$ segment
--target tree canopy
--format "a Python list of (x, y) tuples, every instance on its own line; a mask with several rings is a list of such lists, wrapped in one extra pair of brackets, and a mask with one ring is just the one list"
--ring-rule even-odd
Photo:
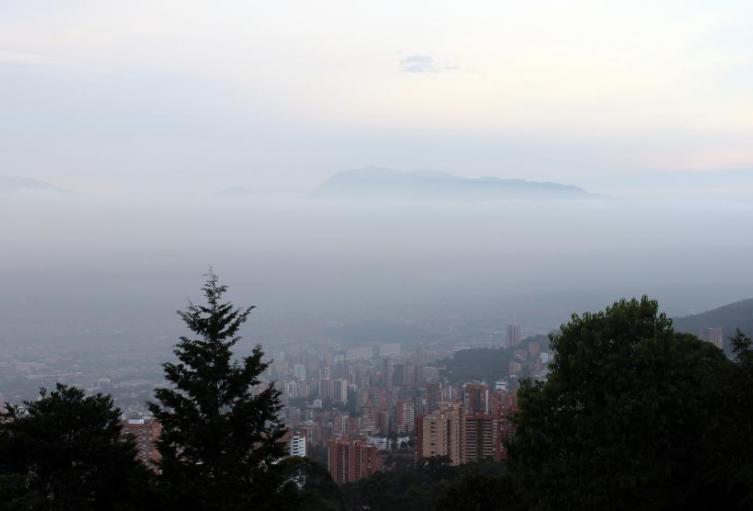
[(689, 509), (710, 504), (703, 499), (713, 498), (716, 503), (722, 494), (711, 490), (708, 463), (722, 429), (724, 383), (730, 364), (719, 349), (688, 334), (675, 334), (670, 320), (658, 310), (657, 301), (643, 299), (622, 300), (600, 312), (573, 316), (550, 341), (555, 354), (546, 383), (525, 382), (519, 392), (519, 412), (515, 419), (517, 430), (510, 447), (511, 469), (529, 495), (533, 509)]
[(272, 384), (261, 385), (260, 375), (267, 367), (261, 348), (257, 346), (249, 356), (234, 361), (232, 349), (240, 339), (238, 332), (254, 307), (240, 309), (222, 299), (227, 287), (219, 284), (217, 275), (210, 272), (202, 290), (207, 303), (200, 305), (191, 304), (179, 314), (193, 335), (181, 337), (174, 352), (179, 362), (163, 364), (165, 376), (171, 386), (156, 389), (155, 395), (159, 403), (150, 403), (150, 410), (163, 427), (158, 446), (162, 458), (160, 464), (160, 484), (172, 505), (184, 508), (219, 509), (223, 510), (246, 509), (253, 503), (255, 509), (280, 509), (282, 504), (276, 500), (281, 480), (274, 462), (285, 454), (285, 445), (282, 441), (285, 430), (278, 417), (280, 409), (279, 392)]
[(724, 422), (713, 452), (710, 475), (712, 481), (730, 495), (732, 502), (746, 509), (753, 509), (753, 343), (750, 337), (738, 330), (730, 340), (735, 358), (722, 398), (724, 411), (722, 418)]
[(110, 396), (98, 394), (88, 396), (79, 388), (58, 384), (54, 391), (41, 390), (37, 401), (26, 401), (23, 407), (7, 405), (0, 418), (0, 509), (79, 510), (111, 510), (140, 508), (148, 503), (148, 471), (136, 459), (136, 450), (132, 439), (123, 436), (119, 410), (114, 407)]

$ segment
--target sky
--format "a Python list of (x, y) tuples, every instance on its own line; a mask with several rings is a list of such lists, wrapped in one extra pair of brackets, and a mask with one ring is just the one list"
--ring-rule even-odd
[[(259, 317), (278, 338), (293, 338), (321, 323), (380, 318), (433, 322), (456, 316), (471, 323), (519, 321), (527, 332), (548, 331), (574, 311), (595, 310), (620, 297), (650, 294), (674, 315), (697, 312), (751, 296), (753, 238), (746, 234), (753, 223), (753, 1), (611, 1), (401, 0), (244, 0), (0, 0), (0, 176), (32, 177), (81, 194), (0, 196), (0, 321), (20, 339), (70, 325), (71, 332), (120, 331), (148, 323), (175, 325), (173, 312), (211, 264), (236, 288), (241, 301), (260, 305)], [(580, 186), (600, 196), (600, 200), (442, 204), (370, 204), (299, 200), (337, 171), (371, 166), (444, 171), (457, 175), (544, 180)], [(230, 197), (217, 192), (239, 186), (254, 192)]]
[(751, 171), (753, 167), (753, 3), (746, 1), (608, 1), (402, 0), (238, 1), (230, 0), (90, 1), (0, 0), (0, 174), (43, 179), (57, 185), (86, 192), (116, 192), (218, 190), (235, 185), (267, 193), (304, 193), (339, 170), (375, 165), (403, 169), (435, 169), (466, 176), (487, 175), (562, 182), (612, 190), (636, 177), (658, 173)]

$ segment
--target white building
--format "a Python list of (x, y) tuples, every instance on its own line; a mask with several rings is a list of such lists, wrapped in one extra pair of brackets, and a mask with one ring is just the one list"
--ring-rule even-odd
[(289, 455), (292, 456), (305, 457), (307, 453), (306, 444), (306, 437), (302, 435), (297, 434), (293, 434), (291, 437), (288, 445), (289, 449)]
[(389, 440), (387, 437), (375, 436), (368, 436), (367, 439), (367, 444), (375, 446), (379, 450), (389, 450)]

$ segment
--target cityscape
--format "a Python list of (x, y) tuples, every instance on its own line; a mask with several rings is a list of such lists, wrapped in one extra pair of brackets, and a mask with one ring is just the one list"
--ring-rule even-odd
[[(395, 458), (414, 460), (418, 458), (446, 457), (455, 465), (486, 459), (502, 460), (505, 456), (504, 443), (510, 436), (513, 427), (509, 418), (515, 411), (515, 396), (520, 378), (545, 379), (550, 356), (546, 335), (522, 338), (520, 325), (508, 324), (498, 342), (473, 345), (404, 346), (394, 342), (338, 348), (294, 345), (268, 355), (273, 361), (262, 376), (265, 383), (273, 383), (281, 392), (281, 418), (289, 431), (286, 440), (290, 456), (309, 457), (327, 466), (337, 484), (353, 482), (375, 473)], [(28, 398), (51, 377), (57, 381), (88, 382), (88, 392), (110, 392), (122, 408), (125, 430), (137, 439), (140, 459), (154, 467), (158, 459), (157, 442), (161, 428), (145, 407), (161, 378), (158, 372), (120, 358), (109, 371), (104, 363), (98, 363), (99, 374), (87, 374), (70, 366), (70, 357), (36, 356), (33, 364), (8, 357), (0, 359), (6, 391), (15, 391), (15, 399)], [(475, 379), (465, 374), (458, 377), (447, 375), (447, 366), (457, 351), (477, 352), (482, 357), (493, 351), (509, 354), (509, 362), (501, 361), (494, 380), (486, 380), (487, 375), (480, 369)], [(143, 374), (140, 379), (133, 376), (138, 370)], [(35, 355), (25, 352), (25, 358)], [(0, 400), (8, 400), (3, 393)]]
[(753, 2), (747, 0), (594, 1), (434, 0), (190, 0), (0, 0), (0, 511), (753, 511)]
[[(517, 391), (521, 378), (545, 381), (551, 355), (547, 336), (540, 335), (522, 338), (520, 325), (508, 324), (498, 344), (489, 343), (473, 346), (404, 346), (394, 342), (341, 348), (292, 346), (271, 354), (272, 362), (263, 374), (265, 384), (273, 383), (281, 392), (281, 419), (288, 431), (284, 439), (289, 456), (308, 457), (326, 466), (337, 484), (352, 483), (384, 470), (400, 460), (411, 462), (436, 457), (447, 459), (452, 466), (487, 460), (502, 461), (506, 458), (505, 445), (515, 432), (512, 417), (517, 410)], [(89, 392), (112, 391), (117, 402), (131, 403), (123, 408), (124, 431), (136, 438), (139, 460), (156, 470), (159, 462), (158, 442), (161, 428), (145, 407), (158, 380), (147, 373), (142, 381), (99, 378)], [(487, 380), (483, 369), (477, 368), (477, 378), (467, 377), (467, 369), (459, 379), (448, 371), (454, 355), (462, 350), (478, 359), (494, 352), (508, 353), (509, 361), (497, 371), (498, 378)], [(37, 382), (45, 376), (34, 371), (48, 367), (42, 362), (32, 365), (5, 360), (5, 374)], [(723, 328), (702, 328), (699, 337), (721, 349), (725, 348)], [(58, 379), (82, 377), (82, 373), (66, 374), (54, 375)]]

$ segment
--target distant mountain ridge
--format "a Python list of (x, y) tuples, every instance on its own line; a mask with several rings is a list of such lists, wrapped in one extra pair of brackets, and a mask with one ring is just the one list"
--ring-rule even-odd
[(371, 167), (338, 172), (314, 191), (312, 196), (321, 197), (370, 199), (437, 200), (472, 201), (514, 199), (583, 199), (596, 197), (583, 189), (576, 186), (550, 182), (537, 182), (518, 179), (504, 179), (493, 177), (466, 178), (435, 171), (400, 171), (383, 168)]
[(66, 194), (71, 192), (55, 186), (44, 181), (28, 178), (9, 176), (0, 176), (0, 194), (6, 194), (29, 193), (27, 192), (37, 193), (41, 192), (45, 193)]
[(674, 328), (678, 331), (699, 335), (702, 329), (709, 328), (722, 328), (724, 337), (728, 338), (734, 335), (736, 329), (739, 329), (749, 335), (753, 335), (753, 298), (732, 303), (703, 313), (673, 319)]

